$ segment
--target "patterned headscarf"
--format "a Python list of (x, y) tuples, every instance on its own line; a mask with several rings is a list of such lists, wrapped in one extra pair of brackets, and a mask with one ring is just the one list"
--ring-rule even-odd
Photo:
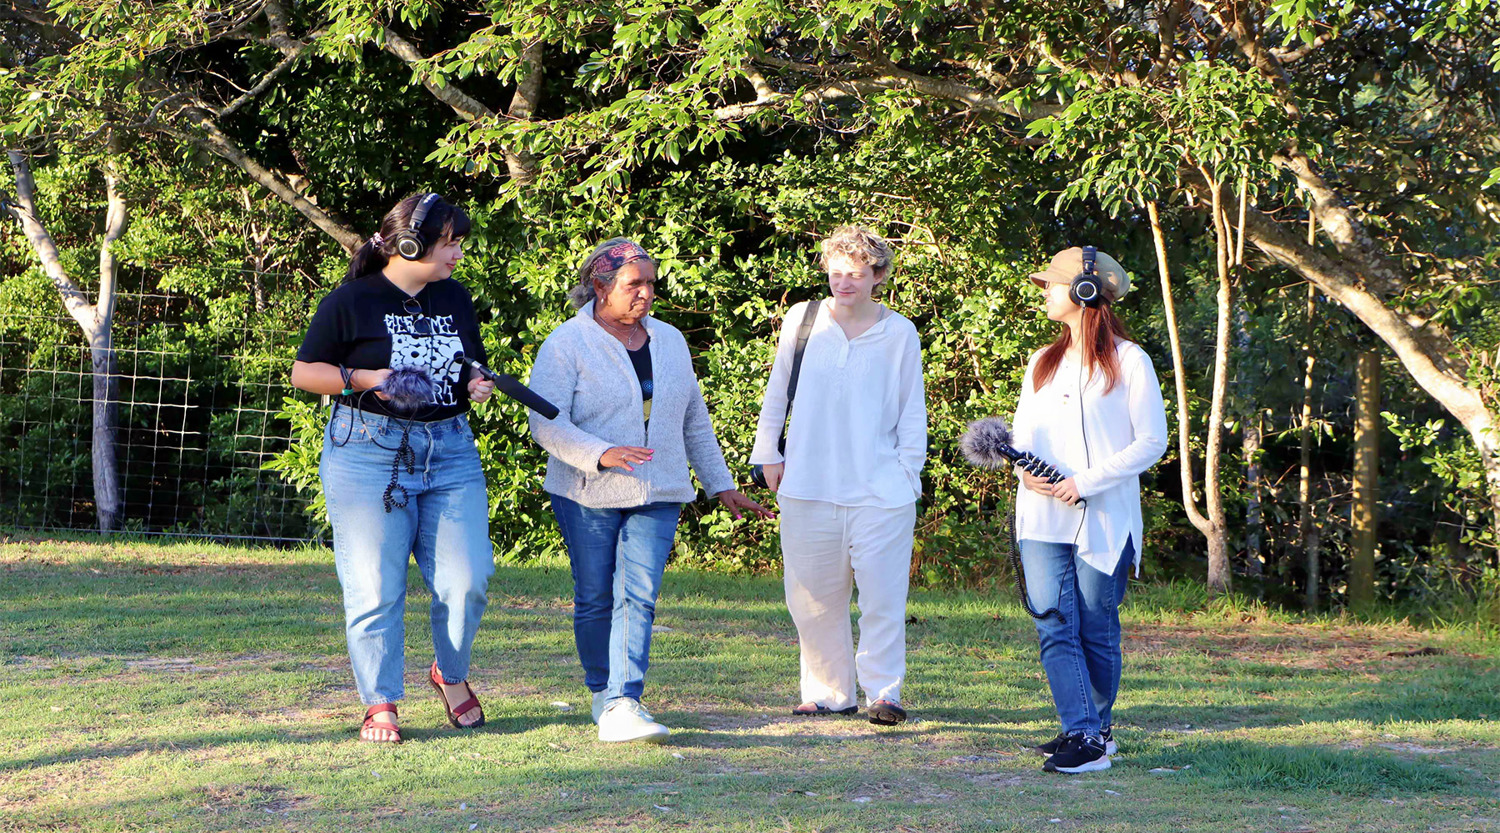
[(595, 277), (603, 274), (615, 272), (627, 264), (639, 260), (651, 260), (649, 254), (639, 245), (630, 241), (624, 241), (613, 246), (596, 257), (590, 268), (590, 276)]

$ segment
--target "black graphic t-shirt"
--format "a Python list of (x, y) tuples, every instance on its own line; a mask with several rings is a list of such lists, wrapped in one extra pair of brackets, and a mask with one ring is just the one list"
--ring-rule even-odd
[(339, 403), (383, 414), (426, 421), (447, 419), (469, 410), (467, 384), (471, 370), (451, 363), (456, 353), (488, 363), (471, 298), (465, 286), (450, 278), (426, 285), (414, 296), (409, 296), (378, 272), (345, 284), (330, 292), (319, 304), (296, 357), (299, 361), (328, 363), (354, 369), (425, 367), (438, 384), (431, 404), (413, 413), (397, 412), (371, 392), (334, 397)]

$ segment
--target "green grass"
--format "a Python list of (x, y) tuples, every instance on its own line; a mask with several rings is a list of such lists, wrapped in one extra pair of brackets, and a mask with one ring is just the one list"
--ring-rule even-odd
[[(1204, 602), (1192, 587), (1136, 585), (1126, 603), (1126, 676), (1116, 716), (1122, 753), (1108, 772), (1076, 777), (1046, 775), (1021, 745), (1050, 737), (1056, 727), (1029, 622), (1003, 586), (991, 594), (915, 592), (910, 605), (908, 703), (917, 721), (881, 731), (858, 719), (794, 719), (785, 713), (796, 702), (797, 650), (778, 581), (671, 569), (661, 603), (646, 703), (675, 733), (665, 747), (597, 745), (572, 644), (568, 569), (560, 563), (499, 567), (475, 653), (474, 682), (491, 722), (474, 734), (450, 730), (421, 675), (430, 658), (425, 592), (411, 575), (403, 746), (358, 743), (359, 707), (348, 671), (330, 552), (15, 538), (0, 544), (0, 830), (327, 831), (401, 830), (1079, 831), (1487, 831), (1500, 829), (1500, 668), (1494, 638), (1481, 629), (1299, 617), (1244, 602)], [(1441, 653), (1399, 657), (1421, 647)]]

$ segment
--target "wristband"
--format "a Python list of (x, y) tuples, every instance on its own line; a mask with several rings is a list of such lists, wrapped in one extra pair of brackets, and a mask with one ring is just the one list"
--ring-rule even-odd
[(352, 376), (356, 369), (347, 368), (340, 364), (339, 366), (343, 387), (341, 394), (343, 396), (351, 396), (356, 392), (352, 386)]

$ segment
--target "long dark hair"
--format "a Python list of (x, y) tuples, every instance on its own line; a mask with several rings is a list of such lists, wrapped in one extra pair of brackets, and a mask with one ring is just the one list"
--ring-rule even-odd
[[(412, 215), (418, 204), (429, 192), (423, 192), (406, 197), (390, 210), (381, 221), (378, 232), (383, 241), (377, 245), (373, 236), (356, 250), (345, 276), (344, 283), (379, 272), (397, 255), (392, 241), (398, 233), (409, 228)], [(439, 197), (431, 206), (418, 232), (429, 250), (444, 239), (461, 239), (471, 231), (471, 220), (463, 210)]]
[[(1102, 369), (1106, 382), (1105, 393), (1112, 391), (1118, 382), (1121, 372), (1115, 343), (1117, 339), (1131, 341), (1123, 324), (1111, 309), (1107, 298), (1098, 307), (1084, 307), (1079, 329), (1087, 372), (1091, 377), (1097, 368)], [(1071, 343), (1071, 328), (1064, 325), (1060, 336), (1042, 352), (1033, 375), (1034, 390), (1039, 390), (1051, 380)]]

